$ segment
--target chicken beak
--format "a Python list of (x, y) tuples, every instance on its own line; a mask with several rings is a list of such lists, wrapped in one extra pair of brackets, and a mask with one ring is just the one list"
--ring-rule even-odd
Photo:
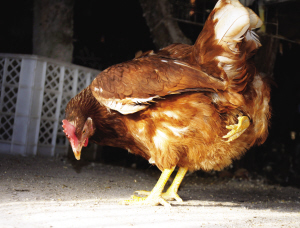
[(77, 160), (80, 160), (81, 156), (81, 152), (82, 148), (87, 146), (88, 142), (88, 139), (83, 140), (85, 141), (79, 141), (79, 144), (78, 141), (71, 140), (71, 145), (74, 155)]
[(74, 155), (77, 160), (80, 160), (81, 156), (82, 145), (80, 145), (80, 144), (76, 147), (72, 142), (71, 145)]
[(77, 160), (80, 160), (81, 155), (81, 151), (80, 150), (78, 151), (73, 150), (75, 157)]

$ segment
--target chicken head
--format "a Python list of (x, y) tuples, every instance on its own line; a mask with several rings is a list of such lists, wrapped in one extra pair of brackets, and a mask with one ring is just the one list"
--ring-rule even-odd
[(77, 132), (76, 129), (77, 128), (76, 123), (72, 123), (70, 122), (66, 119), (62, 120), (63, 124), (62, 126), (64, 130), (63, 131), (68, 139), (71, 145), (74, 154), (76, 159), (80, 161), (82, 147), (86, 147), (88, 145), (89, 137), (93, 135), (95, 130), (94, 130), (92, 118), (88, 117), (81, 131)]

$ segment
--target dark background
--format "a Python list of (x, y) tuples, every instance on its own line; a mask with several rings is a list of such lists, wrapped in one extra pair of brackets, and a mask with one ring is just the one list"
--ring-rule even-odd
[[(272, 97), (271, 101), (273, 109), (272, 121), (269, 137), (265, 144), (260, 147), (254, 147), (246, 154), (242, 160), (236, 162), (227, 170), (232, 173), (243, 168), (249, 171), (246, 176), (264, 176), (271, 182), (300, 187), (300, 75), (299, 71), (300, 35), (299, 25), (300, 21), (299, 11), (300, 5), (299, 1), (288, 1), (280, 3), (266, 5), (269, 22), (279, 22), (278, 31), (280, 35), (273, 76), (275, 82), (272, 91)], [(75, 0), (74, 14), (73, 63), (102, 70), (111, 65), (132, 59), (139, 50), (145, 51), (155, 49), (149, 29), (143, 16), (143, 12), (138, 0), (125, 1), (121, 0), (109, 1), (87, 0)], [(33, 0), (11, 0), (2, 3), (0, 15), (0, 53), (13, 53), (32, 54)], [(105, 147), (102, 152), (98, 152), (98, 160), (102, 162), (127, 166), (135, 166), (139, 168), (149, 168), (148, 162), (127, 153), (118, 149)], [(179, 24), (186, 36), (194, 42), (203, 27), (197, 25), (181, 23)], [(271, 23), (267, 28), (267, 32), (271, 35), (277, 33)], [(215, 1), (205, 1), (208, 8), (213, 6)], [(253, 3), (252, 9), (257, 10), (257, 4)], [(291, 134), (295, 134), (295, 138), (291, 138)], [(202, 173), (198, 175), (212, 175)]]

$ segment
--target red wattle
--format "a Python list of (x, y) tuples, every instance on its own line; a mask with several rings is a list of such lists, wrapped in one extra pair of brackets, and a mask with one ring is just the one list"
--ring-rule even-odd
[(88, 137), (85, 141), (84, 146), (85, 148), (88, 144)]

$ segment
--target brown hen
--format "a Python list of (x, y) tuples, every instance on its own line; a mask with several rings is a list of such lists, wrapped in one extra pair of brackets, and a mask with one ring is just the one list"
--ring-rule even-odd
[[(138, 194), (149, 195), (144, 198), (133, 196), (131, 200), (124, 201), (125, 204), (136, 203), (155, 205), (162, 204), (168, 206), (170, 200), (182, 201), (176, 192), (187, 170), (220, 170), (229, 165), (233, 159), (238, 159), (254, 144), (262, 144), (267, 137), (270, 112), (269, 102), (270, 96), (270, 90), (266, 79), (257, 73), (251, 57), (260, 45), (258, 38), (253, 29), (260, 27), (262, 22), (253, 11), (244, 7), (236, 0), (219, 0), (209, 17), (195, 44), (191, 46), (183, 44), (173, 44), (157, 52), (150, 51), (133, 60), (112, 66), (100, 73), (90, 85), (71, 100), (68, 104), (66, 110), (66, 118), (63, 122), (64, 131), (70, 142), (76, 158), (80, 160), (81, 148), (86, 146), (89, 140), (98, 144), (124, 148), (130, 152), (142, 156), (161, 170), (162, 174), (156, 185), (151, 192), (137, 191)], [(176, 166), (179, 170), (172, 184), (166, 192), (162, 193), (164, 186)]]

